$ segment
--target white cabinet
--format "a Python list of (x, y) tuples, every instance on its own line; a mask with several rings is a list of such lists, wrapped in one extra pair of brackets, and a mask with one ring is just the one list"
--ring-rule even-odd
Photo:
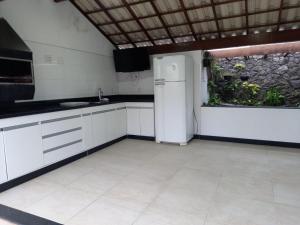
[(126, 111), (124, 106), (115, 105), (115, 106), (106, 107), (98, 108), (98, 111), (93, 112), (92, 115), (92, 130), (93, 142), (95, 147), (116, 139), (125, 135), (126, 135)]
[(154, 112), (153, 108), (141, 108), (140, 111), (140, 130), (141, 136), (147, 136), (154, 137)]
[(127, 134), (130, 135), (144, 136), (153, 137), (155, 136), (154, 131), (154, 116), (153, 103), (147, 103), (141, 104), (135, 103), (131, 103), (126, 106), (127, 108)]
[(6, 165), (5, 156), (3, 140), (3, 134), (4, 133), (0, 132), (0, 184), (6, 181), (7, 181)]
[(43, 163), (42, 143), (41, 134), (41, 128), (38, 122), (31, 123), (18, 125), (3, 128), (3, 140), (5, 148), (7, 168), (7, 174), (9, 180), (19, 177), (28, 173), (36, 170), (42, 167)]
[(92, 132), (94, 147), (104, 144), (107, 140), (106, 127), (106, 117), (105, 112), (101, 111), (96, 111), (98, 112), (93, 112), (92, 119)]
[(42, 139), (43, 147), (44, 165), (49, 165), (80, 153), (84, 150), (83, 147), (82, 123), (80, 114), (70, 115), (66, 116), (64, 112), (62, 116), (58, 113), (59, 114), (54, 114), (53, 118), (46, 120), (42, 121)]
[(127, 111), (127, 134), (130, 135), (140, 135), (140, 125), (139, 112), (139, 108), (129, 108), (128, 106)]
[(116, 121), (117, 127), (116, 132), (117, 138), (119, 138), (125, 136), (127, 133), (127, 122), (126, 111), (126, 107), (118, 107), (116, 111)]
[(83, 142), (83, 146), (84, 150), (88, 150), (94, 147), (93, 142), (92, 122), (92, 117), (91, 113), (87, 113), (82, 115), (82, 126)]

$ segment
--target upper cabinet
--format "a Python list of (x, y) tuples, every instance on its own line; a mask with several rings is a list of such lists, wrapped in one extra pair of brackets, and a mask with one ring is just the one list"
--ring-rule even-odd
[(8, 179), (10, 180), (19, 177), (28, 173), (36, 170), (42, 167), (43, 165), (42, 140), (40, 122), (29, 122), (31, 123), (26, 123), (3, 128), (3, 142), (4, 142), (6, 158)]
[(0, 184), (6, 181), (7, 181), (6, 165), (5, 156), (3, 140), (3, 134), (1, 130), (0, 133)]

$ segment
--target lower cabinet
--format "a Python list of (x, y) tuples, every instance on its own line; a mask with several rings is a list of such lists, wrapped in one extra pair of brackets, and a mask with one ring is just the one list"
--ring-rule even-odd
[(93, 112), (92, 117), (92, 129), (93, 143), (94, 147), (104, 144), (106, 141), (107, 143), (107, 136), (106, 131), (107, 133), (106, 126), (106, 117), (105, 112), (101, 111), (96, 111), (98, 112)]
[(92, 115), (92, 133), (94, 146), (98, 146), (110, 141), (114, 140), (125, 135), (126, 135), (126, 112), (125, 107), (121, 107), (119, 108), (107, 109), (99, 111), (93, 112)]
[(6, 181), (7, 181), (6, 165), (5, 156), (3, 140), (3, 134), (4, 133), (0, 132), (0, 184)]
[(83, 151), (83, 144), (82, 127), (81, 114), (72, 115), (51, 119), (42, 122), (42, 139), (43, 147), (44, 165), (48, 165), (62, 160), (64, 159), (80, 153)]
[(153, 108), (141, 108), (140, 111), (140, 135), (143, 136), (147, 136), (154, 137), (154, 112)]
[(127, 115), (126, 108), (127, 107), (121, 107), (116, 110), (116, 138), (119, 138), (125, 136), (127, 133), (127, 120), (126, 113)]
[(87, 113), (82, 115), (82, 128), (83, 142), (83, 146), (84, 150), (88, 150), (93, 148), (94, 147), (93, 140), (92, 123), (92, 117), (91, 113)]
[(136, 106), (132, 107), (127, 107), (127, 134), (132, 135), (154, 137), (154, 111), (152, 107), (139, 107)]
[(140, 115), (139, 108), (131, 108), (127, 107), (127, 134), (130, 135), (140, 135)]
[(146, 103), (140, 107), (126, 107), (122, 103), (113, 105), (94, 107), (82, 110), (74, 110), (57, 112), (24, 118), (18, 118), (14, 124), (14, 119), (8, 124), (6, 120), (0, 132), (0, 184), (16, 178), (57, 162), (121, 137), (127, 134), (146, 136), (154, 136), (154, 116), (153, 107)]
[(42, 140), (41, 135), (41, 127), (39, 123), (35, 122), (36, 123), (31, 123), (19, 125), (3, 128), (3, 142), (4, 142), (6, 158), (8, 179), (10, 180), (19, 177), (28, 173), (36, 170), (42, 167), (43, 165)]

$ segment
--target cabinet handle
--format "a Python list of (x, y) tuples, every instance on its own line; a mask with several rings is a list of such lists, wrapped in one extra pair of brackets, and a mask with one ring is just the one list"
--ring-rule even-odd
[(63, 131), (50, 134), (43, 136), (42, 135), (42, 139), (46, 139), (52, 137), (58, 136), (64, 134), (69, 133), (83, 129), (81, 128), (83, 127), (78, 127), (76, 128), (75, 128)]
[(98, 114), (104, 113), (108, 112), (115, 111), (115, 109), (109, 109), (111, 110), (106, 110), (94, 112), (92, 113), (93, 115)]
[(42, 152), (45, 154), (50, 153), (50, 152), (58, 150), (62, 148), (66, 147), (82, 142), (82, 139), (81, 139), (65, 144), (52, 148), (48, 149)]
[(77, 118), (79, 118), (82, 116), (80, 115), (76, 115), (72, 116), (64, 117), (60, 118), (47, 120), (40, 122), (43, 124), (56, 122), (66, 120)]
[(153, 107), (138, 107), (130, 106), (125, 107), (128, 109), (153, 109)]
[(7, 127), (2, 128), (3, 131), (9, 131), (19, 129), (28, 127), (35, 126), (39, 124), (39, 122), (32, 122), (34, 123), (30, 123), (18, 125)]

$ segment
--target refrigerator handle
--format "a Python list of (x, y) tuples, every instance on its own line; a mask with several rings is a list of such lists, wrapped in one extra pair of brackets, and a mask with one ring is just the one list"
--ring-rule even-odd
[(165, 81), (165, 79), (163, 78), (159, 79), (155, 79), (155, 81)]

